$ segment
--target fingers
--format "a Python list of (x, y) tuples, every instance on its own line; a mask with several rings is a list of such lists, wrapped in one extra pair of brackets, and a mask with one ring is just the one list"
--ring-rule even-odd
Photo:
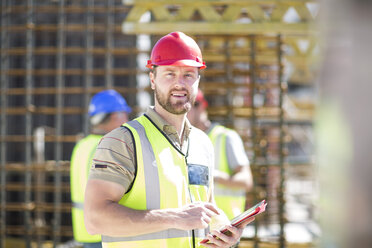
[(227, 225), (222, 229), (226, 231), (222, 232), (218, 230), (214, 230), (209, 234), (205, 237), (209, 239), (208, 243), (204, 244), (200, 244), (206, 247), (229, 247), (237, 243), (239, 240), (242, 234), (244, 229), (243, 228), (239, 228), (229, 225)]
[[(231, 225), (226, 225), (225, 228), (232, 234), (227, 236), (230, 237), (240, 238), (241, 234), (242, 235), (244, 228), (238, 228)], [(226, 236), (228, 235), (223, 235)]]
[(247, 219), (237, 226), (239, 228), (245, 228), (247, 225), (255, 220), (255, 217), (251, 217)]
[(214, 248), (218, 247), (218, 246), (212, 243), (199, 243), (201, 246), (209, 248)]
[(184, 225), (180, 228), (183, 229), (187, 230), (194, 229), (203, 229), (208, 227), (212, 219), (212, 217), (219, 214), (217, 208), (213, 204), (200, 202), (196, 202), (188, 205), (184, 207), (181, 211), (182, 218)]
[(244, 224), (244, 226), (242, 227), (244, 227), (255, 220), (255, 217), (252, 217), (248, 218)]
[(207, 213), (202, 213), (202, 215), (201, 220), (203, 224), (203, 228), (207, 228), (211, 220), (211, 219), (210, 215), (209, 217)]
[(201, 207), (203, 208), (203, 212), (207, 214), (210, 217), (221, 214), (220, 209), (219, 211), (218, 207), (211, 203), (197, 202), (190, 205), (192, 207)]
[(204, 207), (208, 209), (214, 213), (213, 215), (217, 214), (217, 215), (221, 214), (221, 213), (219, 209), (215, 204), (209, 203), (204, 203)]

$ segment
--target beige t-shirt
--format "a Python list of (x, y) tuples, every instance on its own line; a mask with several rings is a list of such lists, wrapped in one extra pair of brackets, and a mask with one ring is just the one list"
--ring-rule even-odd
[[(103, 137), (98, 145), (94, 156), (92, 165), (90, 170), (89, 179), (97, 179), (115, 182), (123, 186), (127, 192), (135, 177), (136, 170), (134, 148), (133, 139), (131, 134), (126, 127), (119, 127), (110, 132)], [(155, 125), (166, 134), (171, 142), (185, 154), (187, 153), (188, 139), (190, 133), (191, 127), (190, 123), (186, 119), (182, 140), (183, 140), (182, 145), (176, 130), (175, 127), (166, 122), (165, 120), (154, 111), (152, 107), (148, 107), (146, 114)]]

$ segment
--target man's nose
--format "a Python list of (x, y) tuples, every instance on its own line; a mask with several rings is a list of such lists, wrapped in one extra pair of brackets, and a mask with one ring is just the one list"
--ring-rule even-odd
[(186, 84), (186, 82), (185, 78), (181, 75), (182, 76), (178, 76), (176, 81), (175, 84), (176, 87), (184, 87)]

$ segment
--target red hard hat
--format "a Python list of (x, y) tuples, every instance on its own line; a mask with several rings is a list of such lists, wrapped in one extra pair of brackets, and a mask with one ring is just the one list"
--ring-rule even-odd
[(152, 49), (151, 58), (147, 63), (147, 67), (151, 69), (154, 65), (162, 65), (183, 66), (198, 67), (202, 69), (206, 68), (205, 64), (202, 59), (201, 51), (196, 42), (190, 37), (181, 32), (172, 32), (158, 40), (158, 41)]

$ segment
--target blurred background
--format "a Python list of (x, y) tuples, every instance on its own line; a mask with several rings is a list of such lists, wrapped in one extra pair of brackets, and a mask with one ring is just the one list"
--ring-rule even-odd
[(372, 21), (370, 0), (330, 0), (325, 3), (309, 0), (244, 0), (153, 1), (147, 0), (26, 0), (1, 0), (1, 7), (0, 128), (0, 247), (80, 247), (73, 240), (72, 234), (69, 165), (72, 150), (76, 142), (89, 133), (88, 103), (92, 95), (104, 89), (114, 89), (123, 95), (133, 110), (130, 117), (136, 118), (154, 101), (145, 66), (153, 45), (162, 36), (173, 31), (182, 31), (196, 39), (208, 67), (202, 74), (200, 87), (209, 103), (208, 111), (211, 119), (236, 130), (242, 137), (250, 162), (254, 178), (254, 190), (246, 195), (246, 208), (265, 198), (268, 203), (267, 211), (245, 230), (240, 247), (372, 247), (371, 174), (372, 113), (370, 109), (372, 37), (370, 25)]

